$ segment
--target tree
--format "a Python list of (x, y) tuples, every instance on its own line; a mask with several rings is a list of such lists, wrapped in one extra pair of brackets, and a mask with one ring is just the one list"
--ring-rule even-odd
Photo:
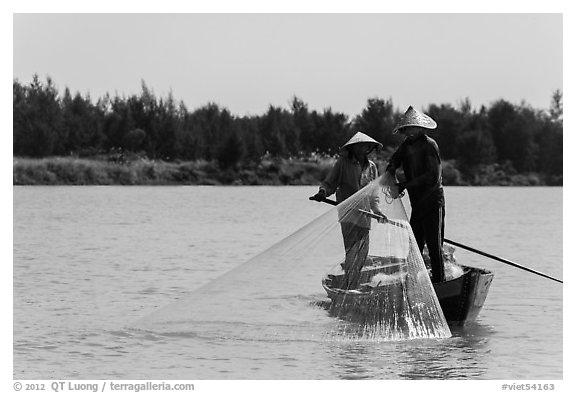
[(68, 153), (80, 152), (85, 150), (98, 149), (100, 146), (102, 138), (101, 121), (102, 116), (98, 111), (96, 107), (92, 104), (89, 95), (85, 98), (78, 93), (75, 94), (73, 98), (68, 88), (66, 88), (60, 104), (62, 116), (62, 128), (61, 133), (63, 140), (62, 142), (63, 150)]
[(262, 140), (265, 148), (271, 155), (283, 157), (296, 154), (300, 151), (300, 144), (299, 133), (291, 114), (285, 110), (270, 105), (268, 111), (261, 119), (259, 128), (262, 136)]
[(457, 138), (463, 131), (466, 123), (465, 114), (456, 109), (449, 104), (436, 105), (432, 103), (425, 112), (435, 120), (438, 125), (437, 129), (428, 134), (437, 141), (441, 152), (444, 159), (459, 159), (462, 153), (458, 148), (455, 142)]
[(488, 111), (487, 114), (490, 130), (494, 141), (497, 155), (497, 160), (502, 163), (508, 159), (513, 152), (511, 150), (515, 149), (514, 136), (510, 133), (511, 129), (516, 127), (512, 124), (516, 121), (516, 112), (514, 106), (510, 103), (504, 100), (499, 100), (492, 105)]
[(487, 132), (481, 129), (473, 129), (464, 131), (458, 136), (455, 144), (458, 150), (467, 153), (461, 154), (458, 160), (459, 166), (462, 171), (465, 175), (471, 175), (477, 170), (479, 166), (492, 163), (494, 159), (495, 151), (491, 135)]
[(563, 94), (561, 90), (558, 89), (554, 91), (551, 104), (550, 111), (550, 119), (554, 122), (558, 122), (562, 123), (563, 119)]
[(300, 152), (307, 153), (311, 153), (317, 150), (316, 139), (316, 130), (307, 106), (303, 101), (296, 97), (293, 97), (291, 104), (291, 112), (296, 129), (299, 136)]
[(316, 130), (315, 134), (317, 135), (316, 141), (317, 151), (324, 154), (333, 155), (339, 152), (339, 149), (351, 136), (350, 126), (346, 115), (342, 113), (334, 112), (329, 108), (325, 110), (320, 114), (314, 110), (311, 115)]
[(504, 100), (500, 100), (491, 107), (488, 112), (488, 119), (497, 153), (497, 159), (500, 164), (510, 161), (517, 172), (526, 172), (534, 170), (538, 166), (539, 154), (539, 148), (535, 141), (535, 137), (541, 124), (541, 118), (540, 114), (531, 108), (525, 105), (516, 107)]
[(13, 98), (16, 104), (13, 108), (16, 128), (13, 129), (14, 140), (13, 144), (14, 154), (36, 157), (43, 157), (63, 153), (62, 143), (64, 139), (61, 134), (61, 125), (62, 119), (59, 104), (58, 92), (51, 79), (48, 77), (45, 85), (39, 80), (38, 75), (34, 75), (30, 85), (23, 88), (13, 84)]
[(384, 100), (377, 98), (369, 98), (366, 107), (362, 112), (353, 122), (353, 128), (357, 131), (361, 131), (383, 144), (384, 148), (397, 146), (401, 139), (392, 133), (394, 127), (396, 122), (392, 99)]
[(236, 129), (231, 129), (228, 133), (221, 138), (215, 149), (215, 157), (220, 167), (224, 169), (228, 169), (235, 166), (243, 159), (245, 152), (245, 148), (242, 139), (240, 138)]
[[(143, 80), (141, 94), (124, 97), (106, 95), (93, 104), (89, 95), (72, 94), (66, 86), (61, 97), (50, 77), (43, 83), (35, 74), (32, 82), (26, 86), (13, 79), (13, 151), (15, 155), (38, 157), (67, 154), (90, 154), (118, 149), (145, 152), (150, 158), (198, 160), (216, 160), (222, 168), (231, 168), (242, 162), (259, 161), (267, 152), (276, 157), (286, 157), (317, 152), (332, 155), (337, 153), (341, 145), (357, 131), (363, 131), (379, 141), (391, 152), (401, 140), (390, 132), (402, 113), (393, 110), (392, 99), (369, 98), (363, 111), (351, 120), (345, 115), (329, 108), (322, 111), (311, 111), (301, 99), (293, 97), (288, 110), (272, 106), (262, 115), (236, 117), (213, 102), (190, 112), (183, 103), (176, 104), (171, 92), (166, 98), (157, 98)], [(546, 176), (550, 184), (561, 184), (563, 172), (563, 97), (561, 89), (553, 93), (550, 108), (538, 111), (523, 103), (516, 106), (502, 99), (476, 112), (467, 98), (454, 107), (449, 104), (431, 105), (424, 111), (437, 121), (438, 129), (429, 133), (439, 144), (443, 160), (459, 167), (464, 175), (471, 176), (491, 168), (498, 168), (507, 173), (522, 173), (537, 172)]]
[(129, 150), (135, 152), (140, 150), (146, 137), (146, 132), (139, 128), (135, 128), (127, 133), (124, 138), (123, 145)]
[(126, 134), (130, 131), (136, 128), (135, 122), (132, 115), (132, 109), (129, 101), (116, 96), (110, 103), (110, 112), (106, 114), (104, 122), (104, 133), (106, 137), (106, 143), (103, 147), (107, 150), (116, 149), (125, 149)]
[(166, 100), (160, 99), (157, 108), (157, 113), (155, 117), (154, 125), (157, 133), (156, 135), (158, 139), (154, 144), (156, 145), (156, 156), (165, 159), (170, 159), (176, 156), (177, 152), (177, 134), (178, 136), (177, 130), (181, 123), (180, 119), (178, 117), (178, 112), (171, 92), (169, 94)]
[(266, 151), (262, 140), (262, 136), (258, 127), (259, 119), (254, 117), (244, 117), (236, 120), (239, 138), (243, 141), (244, 149), (244, 159), (255, 162), (259, 161)]
[(15, 79), (13, 82), (13, 151), (15, 155), (28, 155), (27, 150), (30, 136), (29, 115), (29, 106), (27, 100), (27, 89), (23, 86)]

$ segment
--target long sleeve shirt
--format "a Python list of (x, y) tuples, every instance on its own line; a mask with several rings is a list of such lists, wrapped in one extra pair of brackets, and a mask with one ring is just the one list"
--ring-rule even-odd
[(408, 191), (413, 211), (425, 210), (429, 207), (436, 206), (443, 201), (442, 172), (439, 149), (436, 141), (424, 134), (422, 134), (412, 140), (406, 139), (398, 148), (391, 158), (386, 171), (395, 174), (396, 169), (402, 167), (407, 181), (403, 185)]
[[(368, 159), (368, 164), (364, 169), (356, 159), (342, 155), (336, 162), (325, 179), (320, 186), (326, 193), (326, 197), (335, 193), (337, 203), (344, 201), (378, 177), (378, 170), (376, 164)], [(366, 210), (371, 209), (379, 214), (379, 199), (377, 193), (372, 193), (369, 197), (359, 201), (358, 204), (349, 210), (339, 212), (341, 221), (350, 222), (363, 227), (370, 227), (370, 218), (364, 214), (359, 214), (356, 209), (360, 208)]]
[(355, 159), (344, 156), (341, 156), (336, 162), (324, 181), (321, 184), (320, 188), (326, 192), (326, 197), (336, 193), (336, 202), (341, 202), (349, 197), (378, 177), (378, 172), (376, 164), (368, 159), (368, 166), (363, 169), (360, 163)]

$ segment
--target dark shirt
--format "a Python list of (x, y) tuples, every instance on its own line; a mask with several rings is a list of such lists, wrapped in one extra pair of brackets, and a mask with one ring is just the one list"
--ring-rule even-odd
[(436, 141), (424, 134), (422, 134), (412, 140), (408, 139), (403, 142), (392, 156), (386, 170), (394, 175), (397, 168), (402, 167), (407, 181), (402, 184), (408, 191), (413, 211), (429, 210), (429, 208), (434, 208), (444, 203), (442, 180), (442, 173), (439, 149)]

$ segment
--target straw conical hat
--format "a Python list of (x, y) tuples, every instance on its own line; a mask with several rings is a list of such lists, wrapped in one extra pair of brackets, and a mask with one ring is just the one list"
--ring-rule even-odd
[(438, 126), (435, 121), (427, 115), (416, 110), (411, 106), (410, 106), (400, 120), (396, 126), (393, 131), (394, 134), (398, 132), (398, 130), (404, 127), (411, 126), (415, 126), (422, 127), (428, 129), (434, 129)]
[(358, 132), (352, 136), (341, 148), (342, 149), (353, 144), (360, 143), (370, 143), (375, 144), (376, 149), (377, 148), (381, 148), (383, 145), (379, 142), (367, 135), (361, 132)]

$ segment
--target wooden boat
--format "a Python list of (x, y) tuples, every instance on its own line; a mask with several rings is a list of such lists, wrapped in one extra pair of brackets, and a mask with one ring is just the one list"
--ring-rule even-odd
[[(403, 292), (396, 287), (402, 285), (402, 271), (397, 268), (403, 264), (398, 261), (389, 260), (384, 263), (372, 264), (362, 269), (360, 279), (360, 287), (356, 290), (349, 290), (341, 289), (344, 278), (343, 274), (329, 275), (322, 279), (322, 284), (331, 301), (330, 309), (340, 314), (348, 312), (352, 312), (366, 319), (366, 315), (377, 315), (381, 317), (392, 310), (403, 307), (403, 301), (398, 294)], [(483, 307), (494, 275), (488, 270), (467, 266), (452, 262), (463, 269), (463, 274), (458, 277), (433, 285), (441, 307), (447, 321), (452, 324), (464, 324), (476, 318)], [(383, 285), (375, 286), (369, 284), (371, 278), (379, 273), (389, 274), (393, 279)], [(372, 262), (379, 258), (369, 257)]]
[(447, 321), (451, 323), (464, 324), (475, 319), (482, 309), (494, 276), (492, 272), (484, 269), (461, 265), (464, 271), (463, 275), (454, 279), (445, 281), (438, 283), (433, 283), (434, 288), (445, 317)]

